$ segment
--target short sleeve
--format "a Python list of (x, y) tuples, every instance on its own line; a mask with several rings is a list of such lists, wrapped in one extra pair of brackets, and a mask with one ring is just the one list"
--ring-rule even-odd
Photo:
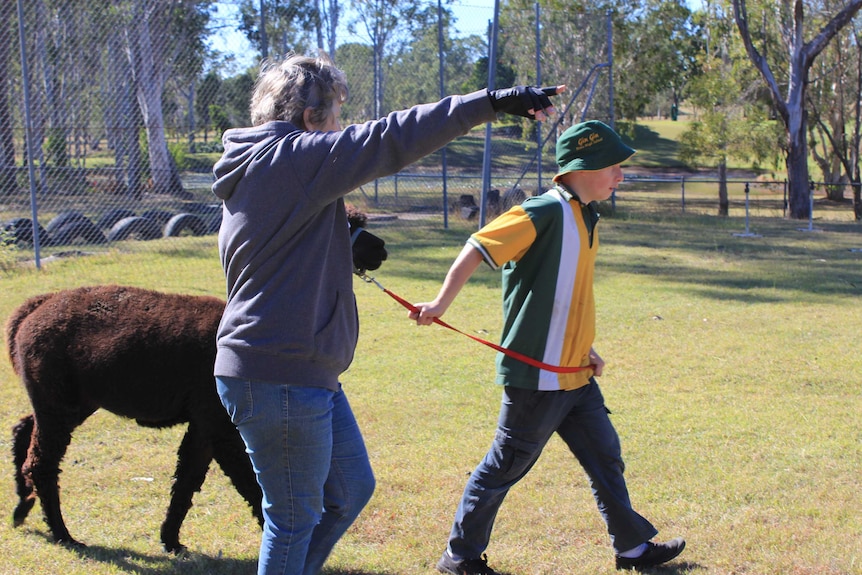
[(521, 205), (512, 208), (489, 223), (470, 237), (468, 243), (480, 251), (484, 259), (493, 269), (497, 269), (509, 261), (518, 261), (531, 246), (537, 237), (536, 228), (531, 218)]

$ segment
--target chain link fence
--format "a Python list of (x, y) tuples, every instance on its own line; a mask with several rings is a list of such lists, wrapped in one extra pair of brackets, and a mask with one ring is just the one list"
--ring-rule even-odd
[[(189, 0), (92, 0), (81, 4), (55, 0), (28, 0), (0, 5), (0, 135), (0, 248), (20, 259), (35, 259), (65, 251), (96, 252), (121, 247), (127, 242), (169, 242), (184, 236), (215, 236), (220, 224), (220, 206), (211, 194), (211, 168), (221, 152), (220, 134), (229, 127), (248, 125), (247, 106), (256, 68), (230, 71), (223, 63), (236, 58), (228, 46), (210, 47), (217, 26), (204, 2)], [(345, 105), (343, 123), (363, 121), (440, 95), (470, 91), (487, 85), (487, 66), (492, 40), (498, 48), (497, 84), (540, 83), (542, 75), (569, 86), (558, 122), (544, 126), (510, 119), (474, 131), (405, 172), (358, 189), (346, 199), (369, 214), (372, 224), (449, 226), (450, 218), (478, 224), (478, 219), (491, 216), (542, 187), (543, 166), (552, 166), (555, 135), (590, 109), (591, 117), (612, 120), (608, 79), (608, 15), (513, 12), (493, 36), (490, 9), (480, 30), (458, 30), (457, 25), (411, 32), (415, 36), (385, 49), (381, 61), (355, 23), (343, 35), (333, 58), (348, 76), (352, 99)], [(315, 51), (301, 45), (272, 47), (273, 53)], [(541, 52), (545, 73), (536, 68)], [(542, 52), (541, 43), (558, 47)]]

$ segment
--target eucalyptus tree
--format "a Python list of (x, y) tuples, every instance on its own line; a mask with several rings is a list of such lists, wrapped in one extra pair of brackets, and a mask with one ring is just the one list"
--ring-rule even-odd
[(373, 85), (373, 117), (380, 117), (386, 113), (384, 106), (384, 70), (387, 52), (392, 48), (391, 44), (409, 37), (414, 31), (423, 29), (431, 25), (428, 11), (422, 11), (422, 3), (418, 0), (351, 0), (351, 8), (354, 16), (348, 23), (348, 29), (351, 34), (358, 34), (368, 41), (372, 49)]
[(862, 177), (860, 173), (860, 145), (862, 141), (862, 104), (860, 97), (862, 90), (862, 31), (855, 18), (836, 37), (813, 66), (807, 101), (809, 116), (810, 151), (827, 186), (827, 197), (834, 201), (844, 201), (844, 188), (849, 184), (852, 189), (855, 220), (862, 220), (862, 202), (860, 196)]
[[(11, 78), (14, 74), (13, 49), (0, 50), (0, 198), (13, 195), (17, 188), (15, 173), (15, 146), (13, 118), (11, 102)], [(10, 45), (14, 45), (15, 31), (14, 24), (16, 19), (12, 17), (15, 9), (11, 2), (0, 3), (0, 38), (6, 39)]]
[(717, 169), (719, 184), (719, 215), (727, 217), (729, 210), (727, 178), (728, 163), (730, 159), (749, 161), (756, 167), (767, 160), (777, 164), (778, 158), (774, 152), (779, 136), (776, 131), (776, 123), (769, 118), (770, 109), (769, 102), (764, 100), (761, 83), (737, 35), (733, 33), (733, 19), (721, 3), (707, 0), (694, 17), (703, 33), (704, 44), (698, 58), (699, 73), (688, 82), (686, 101), (693, 107), (694, 117), (680, 137), (680, 159), (685, 162), (705, 163)]
[(648, 106), (658, 94), (670, 94), (668, 108), (673, 104), (678, 105), (688, 80), (697, 72), (696, 55), (700, 47), (702, 32), (691, 18), (691, 12), (685, 0), (641, 0), (627, 5), (625, 10), (616, 10), (614, 14), (614, 66), (615, 108), (621, 117), (633, 121), (645, 113)]
[(349, 96), (342, 108), (342, 120), (344, 124), (358, 123), (373, 119), (374, 113), (374, 105), (373, 96), (374, 82), (373, 71), (371, 67), (373, 48), (366, 44), (355, 42), (348, 42), (340, 45), (336, 51), (335, 58), (339, 68), (346, 73), (349, 92)]
[[(732, 0), (735, 20), (747, 53), (768, 87), (775, 109), (785, 128), (784, 150), (788, 181), (789, 215), (794, 218), (802, 219), (810, 217), (808, 153), (808, 119), (806, 105), (811, 68), (815, 60), (840, 30), (849, 23), (862, 6), (862, 0), (849, 0), (830, 14), (824, 14), (824, 23), (814, 35), (806, 34), (806, 2), (795, 0), (776, 3), (769, 0), (757, 4), (762, 13), (770, 13), (758, 22), (751, 22), (747, 0)], [(758, 47), (764, 39), (764, 31), (773, 25), (778, 26), (783, 49), (780, 53), (766, 53)]]
[[(306, 53), (322, 39), (317, 31), (322, 22), (318, 11), (319, 3), (302, 2), (295, 0), (240, 0), (238, 6), (240, 17), (238, 27), (245, 35), (253, 47), (257, 49), (261, 60), (271, 57), (279, 57), (288, 52)], [(331, 40), (334, 44), (334, 30)]]
[(150, 173), (154, 193), (185, 196), (177, 167), (168, 150), (165, 128), (163, 98), (168, 79), (183, 69), (183, 57), (200, 44), (200, 38), (205, 35), (209, 4), (209, 0), (112, 0), (120, 16), (120, 33), (124, 40), (123, 46), (134, 84), (136, 96), (143, 120), (146, 133)]
[[(417, 19), (427, 24), (408, 36), (407, 41), (397, 46), (395, 51), (386, 58), (388, 74), (387, 89), (385, 96), (385, 108), (390, 109), (403, 109), (418, 103), (437, 101), (440, 97), (440, 60), (436, 5), (428, 5)], [(461, 92), (468, 83), (475, 65), (485, 52), (482, 40), (474, 36), (461, 37), (453, 34), (452, 13), (445, 7), (442, 11), (442, 31), (444, 62), (444, 89), (446, 93)], [(483, 82), (469, 91), (487, 86), (487, 69)]]
[[(609, 100), (607, 93), (607, 65), (612, 57), (608, 52), (607, 17), (610, 3), (593, 0), (574, 2), (567, 0), (541, 0), (539, 11), (540, 36), (537, 48), (535, 2), (531, 0), (509, 0), (503, 4), (500, 15), (501, 29), (498, 52), (499, 61), (511, 67), (515, 75), (515, 83), (534, 84), (539, 72), (543, 83), (566, 84), (569, 90), (562, 95), (562, 102), (571, 102), (571, 106), (559, 106), (561, 128), (579, 119), (588, 104), (588, 94), (593, 85), (602, 87), (595, 91), (590, 117), (606, 120), (610, 119)], [(571, 99), (584, 81), (586, 88), (578, 99)], [(536, 58), (537, 50), (539, 55), (538, 70)]]

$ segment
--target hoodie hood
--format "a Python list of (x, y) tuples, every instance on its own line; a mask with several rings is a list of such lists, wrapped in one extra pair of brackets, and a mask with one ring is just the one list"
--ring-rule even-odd
[(224, 201), (232, 196), (239, 180), (243, 178), (256, 158), (264, 153), (276, 143), (292, 133), (301, 131), (289, 122), (276, 121), (253, 127), (230, 129), (225, 132), (222, 139), (224, 153), (213, 168), (215, 179), (212, 189), (215, 196)]

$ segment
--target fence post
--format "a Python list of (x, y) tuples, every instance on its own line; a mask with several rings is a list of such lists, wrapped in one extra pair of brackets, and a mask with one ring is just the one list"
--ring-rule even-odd
[[(536, 86), (542, 86), (541, 67), (541, 44), (540, 33), (541, 27), (540, 23), (541, 11), (540, 5), (537, 0), (534, 5), (535, 15), (535, 54), (536, 76)], [(536, 122), (536, 135), (537, 149), (536, 153), (537, 169), (537, 190), (543, 190), (542, 179), (542, 171), (543, 167), (542, 162), (543, 143), (542, 128), (542, 122)]]
[[(440, 99), (445, 98), (445, 60), (443, 30), (442, 7), (442, 0), (438, 0), (437, 6), (438, 26), (438, 54), (439, 76), (439, 91)], [(442, 176), (443, 214), (443, 223), (444, 229), (449, 229), (448, 218), (447, 155), (446, 145), (441, 150)]]
[(681, 176), (681, 208), (683, 213), (685, 213), (685, 176)]
[(814, 181), (810, 179), (809, 188), (809, 223), (808, 228), (799, 228), (799, 231), (805, 231), (809, 232), (822, 231), (813, 227), (813, 209), (814, 201), (813, 199)]
[(749, 228), (749, 193), (750, 191), (749, 182), (745, 182), (745, 190), (744, 188), (745, 196), (745, 232), (742, 234), (733, 234), (734, 236), (741, 237), (761, 237), (756, 234), (750, 233)]

